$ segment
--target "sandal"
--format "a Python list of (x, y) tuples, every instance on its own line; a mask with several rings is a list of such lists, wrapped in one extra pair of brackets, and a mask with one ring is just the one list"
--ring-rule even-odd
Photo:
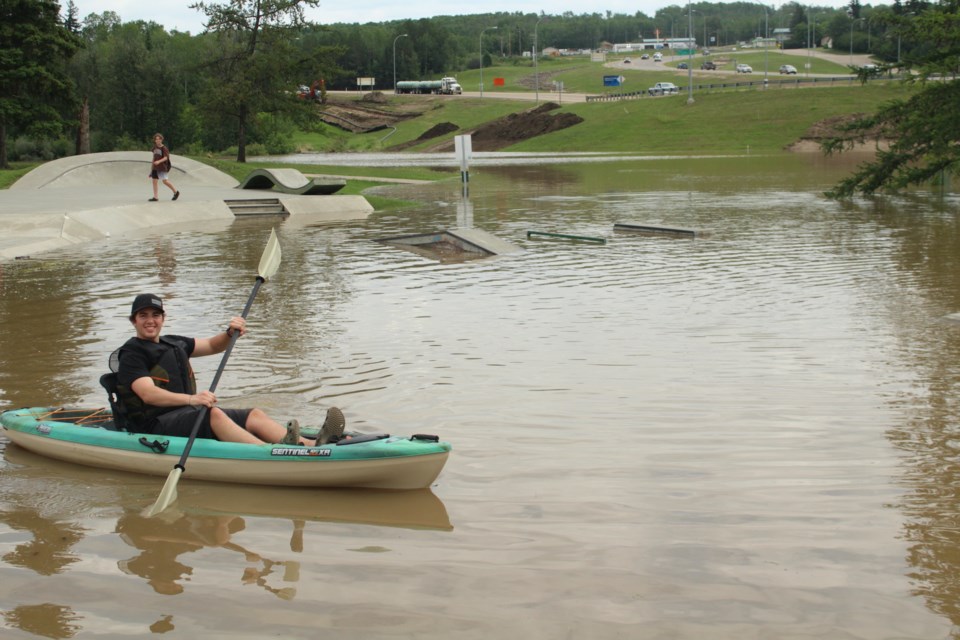
[(294, 419), (288, 422), (286, 426), (287, 432), (279, 444), (296, 445), (300, 445), (300, 428), (298, 420)]

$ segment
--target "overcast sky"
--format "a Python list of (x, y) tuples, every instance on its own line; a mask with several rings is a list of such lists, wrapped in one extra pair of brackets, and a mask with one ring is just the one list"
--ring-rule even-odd
[[(585, 6), (582, 0), (557, 0), (529, 2), (522, 0), (474, 0), (460, 9), (453, 8), (450, 3), (415, 1), (409, 3), (392, 0), (355, 0), (341, 1), (322, 0), (319, 7), (308, 12), (308, 19), (321, 24), (378, 22), (429, 17), (436, 15), (473, 14), (500, 12), (519, 12), (527, 14), (545, 12), (550, 15), (559, 15), (568, 11), (575, 14), (612, 12), (631, 15), (639, 11), (652, 17), (658, 9), (675, 4), (686, 5), (685, 0), (604, 0), (596, 5)], [(80, 21), (89, 14), (112, 11), (118, 14), (122, 22), (141, 20), (157, 22), (169, 30), (189, 31), (192, 35), (202, 31), (201, 13), (188, 7), (194, 0), (74, 0)], [(848, 0), (818, 0), (815, 5), (840, 7), (848, 5)], [(784, 1), (772, 2), (769, 6), (780, 6)], [(60, 0), (65, 11), (67, 0)]]

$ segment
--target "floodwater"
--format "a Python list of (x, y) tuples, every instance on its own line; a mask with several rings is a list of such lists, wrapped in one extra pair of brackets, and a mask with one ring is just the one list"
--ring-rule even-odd
[[(53, 463), (0, 441), (0, 637), (123, 638), (151, 633), (187, 638), (421, 638), (926, 639), (960, 637), (960, 438), (957, 391), (960, 380), (960, 325), (945, 317), (960, 310), (960, 202), (952, 191), (837, 204), (820, 194), (852, 165), (810, 155), (782, 158), (670, 159), (479, 167), (472, 175), (468, 208), (457, 182), (384, 187), (382, 194), (418, 198), (420, 205), (359, 221), (313, 226), (265, 218), (77, 247), (66, 254), (5, 263), (0, 274), (0, 407), (104, 402), (97, 383), (108, 353), (132, 333), (125, 316), (134, 293), (147, 290), (166, 296), (168, 332), (211, 336), (244, 306), (270, 229), (275, 224), (284, 251), (280, 272), (262, 288), (250, 314), (251, 335), (238, 342), (218, 390), (224, 405), (259, 405), (280, 417), (317, 418), (330, 403), (342, 407), (354, 430), (438, 434), (455, 448), (432, 489), (405, 493), (228, 487), (189, 481), (189, 461), (176, 508), (162, 521), (146, 521), (137, 514), (158, 496), (163, 480)], [(483, 259), (442, 261), (376, 240), (456, 226), (458, 219), (518, 245), (519, 252)], [(627, 220), (711, 231), (698, 239), (643, 236), (612, 229)], [(526, 236), (529, 230), (604, 238), (604, 244)], [(209, 382), (219, 358), (197, 360), (197, 379)]]

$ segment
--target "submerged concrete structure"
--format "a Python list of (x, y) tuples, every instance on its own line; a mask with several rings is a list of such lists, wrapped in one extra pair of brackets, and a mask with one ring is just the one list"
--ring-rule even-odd
[(520, 247), (482, 230), (473, 228), (454, 228), (425, 233), (406, 235), (379, 239), (379, 242), (404, 248), (426, 257), (444, 262), (455, 262), (521, 251)]

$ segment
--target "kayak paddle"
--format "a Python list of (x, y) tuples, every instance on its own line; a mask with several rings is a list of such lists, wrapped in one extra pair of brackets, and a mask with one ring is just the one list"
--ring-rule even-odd
[[(207, 408), (203, 407), (198, 414), (187, 443), (178, 462), (168, 476), (163, 488), (155, 503), (142, 512), (143, 517), (152, 517), (160, 513), (175, 501), (177, 497), (177, 484), (181, 475), (185, 470), (185, 464), (202, 423), (207, 413)], [(241, 317), (246, 318), (261, 285), (274, 275), (278, 269), (281, 261), (281, 251), (275, 230), (271, 230), (270, 237), (259, 264), (257, 277), (251, 293), (242, 312)], [(239, 332), (234, 332), (225, 351), (209, 389), (211, 393), (215, 391), (228, 359), (239, 336)]]

